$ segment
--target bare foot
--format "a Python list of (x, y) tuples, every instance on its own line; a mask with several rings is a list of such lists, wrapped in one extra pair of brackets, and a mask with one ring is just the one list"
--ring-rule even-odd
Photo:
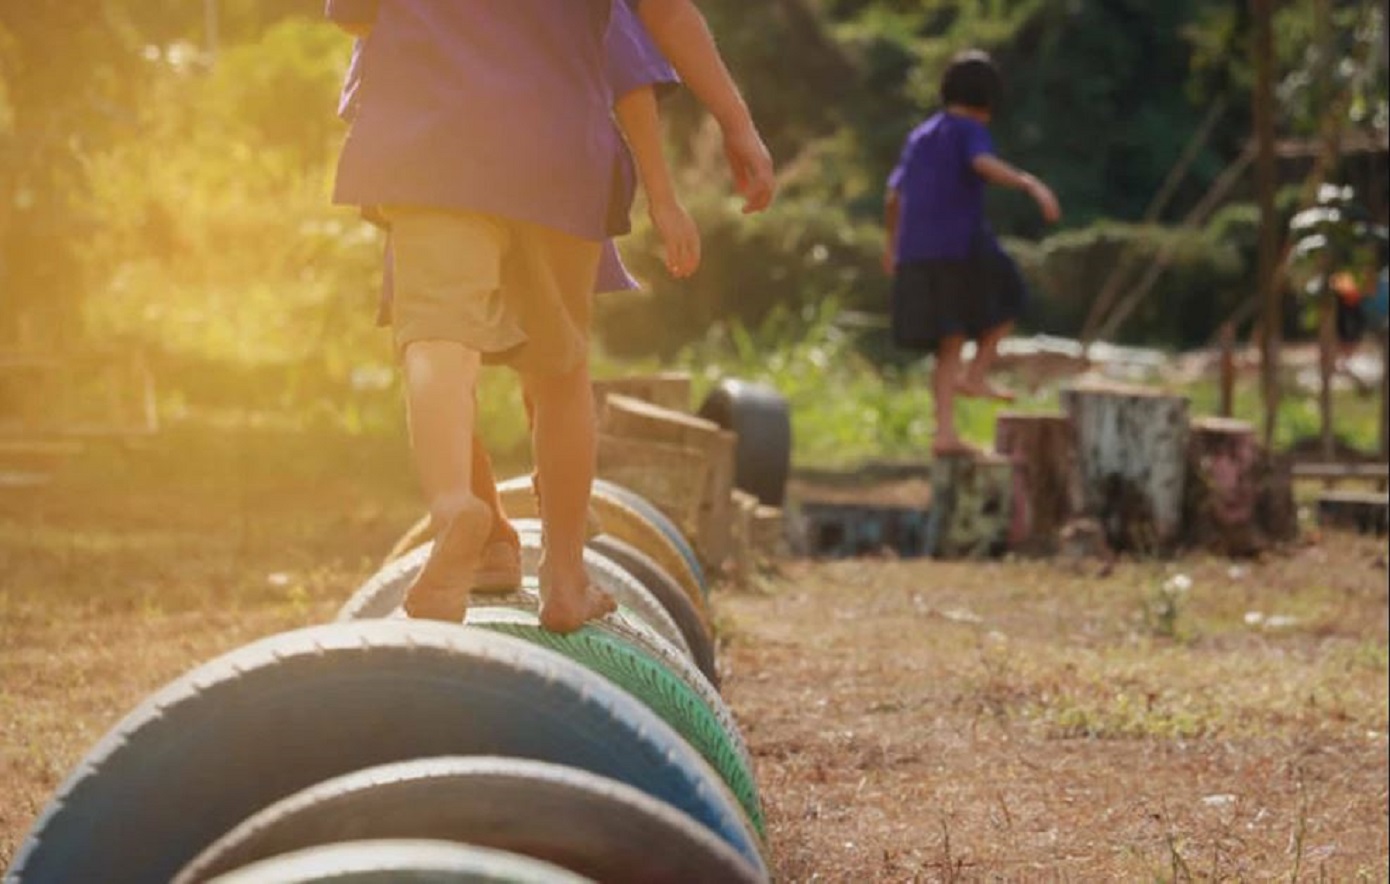
[(1004, 402), (1014, 402), (1017, 396), (1014, 392), (1005, 388), (994, 386), (985, 380), (966, 377), (957, 382), (957, 394), (964, 397), (991, 399)]
[(540, 584), (541, 600), (539, 617), (542, 627), (550, 631), (562, 634), (573, 633), (591, 620), (600, 618), (616, 610), (616, 603), (607, 593), (592, 586), (581, 566), (571, 575), (563, 578), (542, 567)]
[(460, 623), (467, 611), (470, 591), (478, 568), (481, 551), (490, 531), (492, 515), (479, 501), (476, 506), (462, 512), (447, 523), (437, 536), (429, 557), (406, 592), (403, 608), (409, 617), (416, 619), (429, 619)]
[(478, 568), (473, 580), (473, 590), (495, 593), (513, 590), (521, 585), (523, 577), (519, 539), (513, 536), (509, 538), (496, 538), (488, 540), (481, 550)]

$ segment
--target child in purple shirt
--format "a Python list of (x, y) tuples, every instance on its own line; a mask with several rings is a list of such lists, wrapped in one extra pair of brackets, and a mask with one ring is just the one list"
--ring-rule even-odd
[(463, 616), (492, 526), (492, 512), (471, 490), (476, 377), (484, 359), (516, 367), (534, 408), (533, 441), (537, 468), (546, 490), (540, 504), (545, 541), (540, 573), (542, 626), (565, 633), (612, 609), (612, 599), (588, 583), (582, 556), (597, 434), (587, 362), (588, 308), (604, 239), (624, 230), (626, 206), (616, 198), (622, 163), (604, 65), (604, 39), (614, 2), (626, 2), (639, 12), (648, 31), (688, 85), (721, 124), (733, 176), (749, 212), (767, 207), (775, 189), (770, 157), (699, 13), (688, 0), (328, 0), (328, 15), (357, 35), (367, 35), (352, 121), (339, 164), (335, 199), (380, 213), (392, 226), (395, 334), (404, 369), (411, 437), (418, 471), (438, 531), (431, 555), (405, 596), (409, 616), (458, 621)]
[[(953, 403), (957, 395), (1010, 399), (1011, 394), (990, 384), (987, 377), (1000, 343), (1022, 311), (1027, 292), (1016, 267), (999, 245), (984, 218), (984, 187), (990, 183), (1023, 190), (1033, 197), (1046, 220), (1053, 223), (1061, 216), (1057, 200), (1046, 184), (998, 159), (987, 126), (1002, 94), (1002, 79), (988, 54), (972, 50), (956, 56), (945, 71), (941, 87), (943, 109), (911, 132), (899, 163), (889, 178), (886, 210), (887, 244), (884, 267), (893, 276), (892, 323), (894, 341), (902, 347), (936, 354), (933, 384), (937, 425), (932, 452), (939, 454), (969, 451), (956, 432)], [(968, 368), (962, 367), (961, 352), (967, 338), (977, 341), (977, 356)]]

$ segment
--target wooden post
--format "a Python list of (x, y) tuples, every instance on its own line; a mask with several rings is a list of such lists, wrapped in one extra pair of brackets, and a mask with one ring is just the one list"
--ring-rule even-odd
[(1096, 518), (1103, 525), (1110, 547), (1118, 551), (1159, 552), (1171, 550), (1180, 539), (1186, 473), (1189, 399), (1138, 387), (1107, 385), (1066, 387), (1061, 394), (1062, 403), (1072, 423), (1076, 439), (1086, 515)]
[(1263, 442), (1268, 449), (1272, 444), (1279, 406), (1279, 343), (1282, 332), (1282, 300), (1276, 280), (1280, 236), (1275, 198), (1277, 171), (1275, 158), (1273, 0), (1250, 0), (1255, 28), (1255, 38), (1252, 42), (1256, 74), (1255, 88), (1252, 99), (1253, 123), (1257, 148), (1255, 186), (1260, 216), (1258, 248), (1258, 293), (1263, 308), (1260, 328), (1262, 393), (1264, 401)]
[(1382, 328), (1378, 336), (1382, 359), (1382, 378), (1380, 402), (1379, 455), (1382, 461), (1390, 457), (1390, 328)]
[[(1323, 458), (1333, 462), (1337, 456), (1333, 426), (1333, 408), (1332, 387), (1337, 345), (1336, 320), (1336, 295), (1332, 290), (1331, 277), (1337, 269), (1334, 265), (1333, 245), (1330, 239), (1324, 246), (1320, 259), (1321, 291), (1319, 297), (1319, 406), (1321, 425), (1321, 446)], [(1314, 28), (1318, 59), (1316, 69), (1317, 103), (1325, 108), (1335, 105), (1333, 75), (1336, 49), (1331, 17), (1331, 0), (1314, 0)], [(1322, 120), (1322, 155), (1329, 157), (1328, 180), (1336, 181), (1343, 120), (1328, 114)]]
[(999, 415), (996, 422), (995, 452), (1013, 463), (1012, 513), (1009, 534), (1009, 547), (1012, 551), (1030, 554), (1050, 554), (1056, 551), (1061, 530), (1081, 509), (1080, 475), (1071, 423), (1064, 414), (1027, 414), (1006, 412)]
[(932, 495), (927, 530), (927, 548), (930, 555), (942, 558), (976, 558), (999, 554), (1007, 549), (1012, 512), (1013, 484), (1013, 463), (1006, 458), (990, 455), (957, 454), (936, 457), (932, 463)]
[(1233, 323), (1227, 322), (1222, 325), (1220, 331), (1220, 396), (1219, 413), (1221, 417), (1230, 418), (1234, 412), (1234, 392), (1236, 375), (1234, 354), (1235, 330)]

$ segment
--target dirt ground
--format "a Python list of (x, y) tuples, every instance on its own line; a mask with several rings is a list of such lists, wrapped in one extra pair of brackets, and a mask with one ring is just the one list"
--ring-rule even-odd
[[(1166, 563), (850, 561), (784, 561), (749, 590), (717, 589), (714, 599), (727, 697), (751, 747), (769, 821), (769, 861), (778, 881), (1131, 880), (1387, 880), (1387, 838), (1387, 552), (1386, 541), (1329, 534), (1254, 563), (1198, 558)], [(60, 780), (100, 736), (150, 691), (215, 655), (273, 632), (326, 621), (414, 516), (416, 499), (374, 452), (353, 446), (330, 457), (309, 444), (269, 435), (249, 448), (244, 440), (184, 465), (178, 457), (97, 462), (45, 488), (0, 491), (0, 868), (6, 865)]]

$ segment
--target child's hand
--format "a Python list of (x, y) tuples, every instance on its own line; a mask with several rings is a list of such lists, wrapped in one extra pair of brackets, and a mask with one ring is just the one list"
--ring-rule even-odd
[(1060, 205), (1053, 191), (1041, 181), (1034, 179), (1029, 191), (1039, 208), (1045, 221), (1049, 223), (1055, 223), (1061, 219)]
[(682, 205), (676, 200), (651, 202), (649, 209), (649, 215), (663, 242), (667, 270), (675, 278), (688, 278), (698, 269), (701, 259), (701, 240), (698, 227)]
[(724, 129), (724, 147), (726, 156), (738, 193), (745, 198), (743, 214), (752, 214), (763, 211), (771, 204), (777, 188), (773, 162), (770, 152), (750, 119), (742, 126)]

